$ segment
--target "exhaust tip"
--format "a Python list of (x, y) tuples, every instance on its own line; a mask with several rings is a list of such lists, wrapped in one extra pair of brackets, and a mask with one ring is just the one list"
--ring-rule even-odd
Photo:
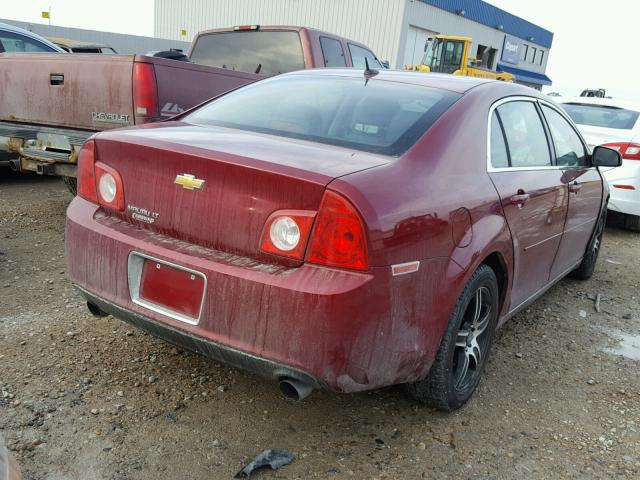
[(90, 302), (87, 302), (87, 305), (88, 309), (93, 316), (98, 317), (105, 317), (109, 315), (94, 304)]
[(311, 393), (313, 389), (310, 385), (291, 379), (284, 379), (279, 382), (279, 386), (282, 393), (286, 398), (291, 399), (296, 401), (300, 401), (307, 397)]

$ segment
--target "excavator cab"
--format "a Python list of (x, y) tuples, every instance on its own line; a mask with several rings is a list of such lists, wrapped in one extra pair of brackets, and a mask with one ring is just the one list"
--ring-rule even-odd
[(469, 40), (461, 37), (451, 37), (440, 36), (427, 39), (425, 46), (425, 54), (418, 70), (451, 74), (462, 69), (466, 66), (466, 51)]

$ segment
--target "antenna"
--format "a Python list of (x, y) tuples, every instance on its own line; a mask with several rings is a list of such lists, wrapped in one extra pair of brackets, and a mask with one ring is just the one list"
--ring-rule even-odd
[(364, 73), (365, 78), (367, 81), (372, 77), (373, 77), (378, 74), (379, 74), (379, 71), (375, 69), (371, 69), (369, 65), (369, 63), (367, 58), (366, 56), (364, 57), (365, 63), (365, 68), (366, 66)]

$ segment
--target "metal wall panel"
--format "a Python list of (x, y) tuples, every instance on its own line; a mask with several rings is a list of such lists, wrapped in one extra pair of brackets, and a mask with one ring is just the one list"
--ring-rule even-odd
[(370, 47), (381, 60), (389, 60), (393, 67), (398, 61), (401, 31), (404, 16), (405, 0), (233, 0), (155, 0), (154, 32), (156, 37), (179, 39), (188, 39), (181, 36), (181, 30), (187, 30), (189, 41), (197, 31), (247, 24), (284, 25), (305, 26), (320, 29), (358, 41)]
[(0, 19), (0, 22), (9, 24), (32, 31), (35, 33), (44, 37), (59, 37), (76, 40), (104, 44), (108, 45), (115, 49), (119, 54), (144, 54), (150, 51), (168, 50), (171, 48), (183, 49), (186, 53), (189, 43), (161, 38), (147, 37), (89, 30), (51, 25), (38, 24), (11, 20)]

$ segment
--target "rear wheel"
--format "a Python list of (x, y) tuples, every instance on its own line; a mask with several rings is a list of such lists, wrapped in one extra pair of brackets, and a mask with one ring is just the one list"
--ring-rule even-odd
[(625, 214), (625, 228), (628, 230), (635, 232), (640, 232), (640, 216), (636, 215)]
[(75, 196), (77, 195), (77, 179), (73, 177), (69, 177), (63, 176), (62, 179), (65, 184), (72, 195)]
[(596, 226), (596, 230), (588, 249), (584, 256), (582, 261), (578, 267), (569, 274), (570, 277), (580, 280), (588, 280), (593, 274), (602, 243), (602, 239), (606, 222), (606, 210), (605, 208)]
[(427, 377), (420, 381), (405, 385), (406, 392), (418, 401), (441, 410), (450, 411), (457, 409), (467, 402), (477, 388), (489, 354), (497, 322), (499, 303), (499, 291), (496, 276), (493, 270), (486, 265), (481, 265), (473, 275), (464, 290), (455, 308), (433, 364)]

